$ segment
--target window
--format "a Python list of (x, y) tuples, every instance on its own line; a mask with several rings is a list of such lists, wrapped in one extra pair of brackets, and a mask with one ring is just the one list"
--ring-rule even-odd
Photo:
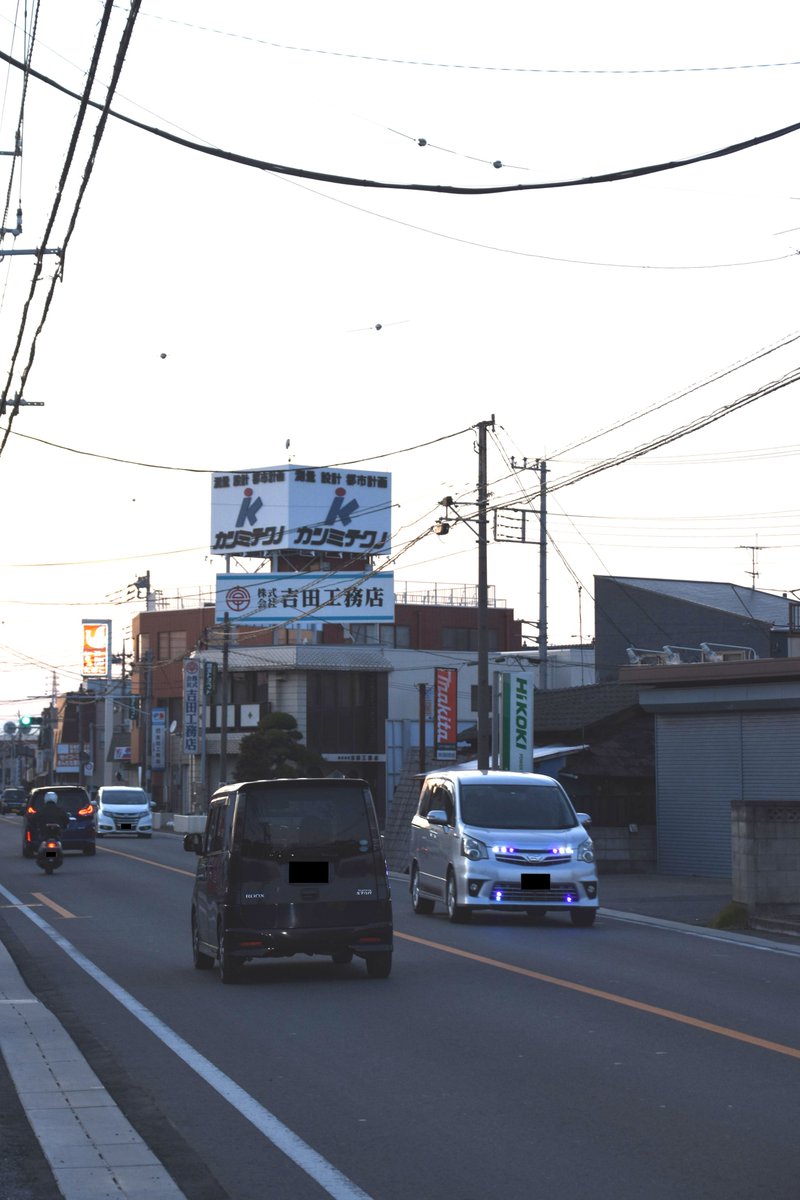
[(157, 638), (157, 661), (161, 664), (182, 660), (185, 656), (187, 651), (187, 636), (185, 630), (159, 631)]
[[(478, 646), (478, 630), (474, 627), (443, 627), (441, 633), (442, 640), (441, 648), (445, 650), (453, 650), (477, 652)], [(487, 632), (488, 650), (495, 653), (498, 649), (498, 634), (496, 630), (489, 628)]]

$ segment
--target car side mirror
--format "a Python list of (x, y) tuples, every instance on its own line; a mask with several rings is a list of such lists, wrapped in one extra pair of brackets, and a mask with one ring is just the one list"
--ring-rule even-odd
[(450, 824), (448, 816), (445, 810), (431, 810), (427, 815), (428, 822), (433, 825), (446, 826)]
[(592, 823), (592, 819), (590, 815), (582, 812), (579, 812), (576, 814), (579, 821), (582, 825), (589, 825)]
[(199, 856), (202, 852), (202, 834), (195, 832), (184, 834), (183, 847), (185, 851), (194, 853)]

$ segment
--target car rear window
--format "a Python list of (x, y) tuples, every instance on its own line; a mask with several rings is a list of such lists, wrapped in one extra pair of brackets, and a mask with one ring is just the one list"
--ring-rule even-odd
[(560, 829), (573, 828), (576, 824), (576, 818), (570, 802), (557, 784), (523, 784), (517, 785), (482, 783), (461, 785), (461, 816), (464, 823), (485, 828), (510, 829)]
[(314, 852), (328, 857), (346, 856), (374, 846), (377, 828), (367, 794), (362, 783), (351, 787), (322, 788), (311, 785), (288, 789), (248, 787), (241, 793), (237, 809), (237, 822), (242, 822), (242, 854), (249, 859), (281, 858), (291, 850), (300, 853)]
[(48, 789), (35, 793), (31, 796), (31, 804), (37, 811), (42, 809), (44, 802), (44, 797), (47, 791), (54, 790), (58, 798), (58, 803), (70, 815), (75, 816), (79, 810), (86, 808), (91, 803), (88, 793), (82, 788), (76, 787), (72, 789), (58, 788)]

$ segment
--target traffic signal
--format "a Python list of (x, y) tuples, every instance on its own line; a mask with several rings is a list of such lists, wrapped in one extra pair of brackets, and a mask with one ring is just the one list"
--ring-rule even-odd
[(32, 718), (28, 715), (24, 715), (19, 718), (19, 724), (22, 729), (25, 729), (31, 726), (32, 722)]

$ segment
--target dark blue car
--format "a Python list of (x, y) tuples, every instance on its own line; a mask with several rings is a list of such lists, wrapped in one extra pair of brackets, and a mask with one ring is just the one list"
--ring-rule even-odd
[(31, 791), (25, 814), (22, 847), (22, 856), (32, 858), (43, 835), (42, 826), (42, 813), (45, 795), (49, 792), (55, 793), (59, 804), (69, 815), (68, 827), (61, 833), (61, 841), (64, 851), (80, 851), (86, 855), (94, 855), (96, 851), (94, 820), (94, 806), (85, 788), (77, 785), (56, 785), (49, 787), (39, 787)]

